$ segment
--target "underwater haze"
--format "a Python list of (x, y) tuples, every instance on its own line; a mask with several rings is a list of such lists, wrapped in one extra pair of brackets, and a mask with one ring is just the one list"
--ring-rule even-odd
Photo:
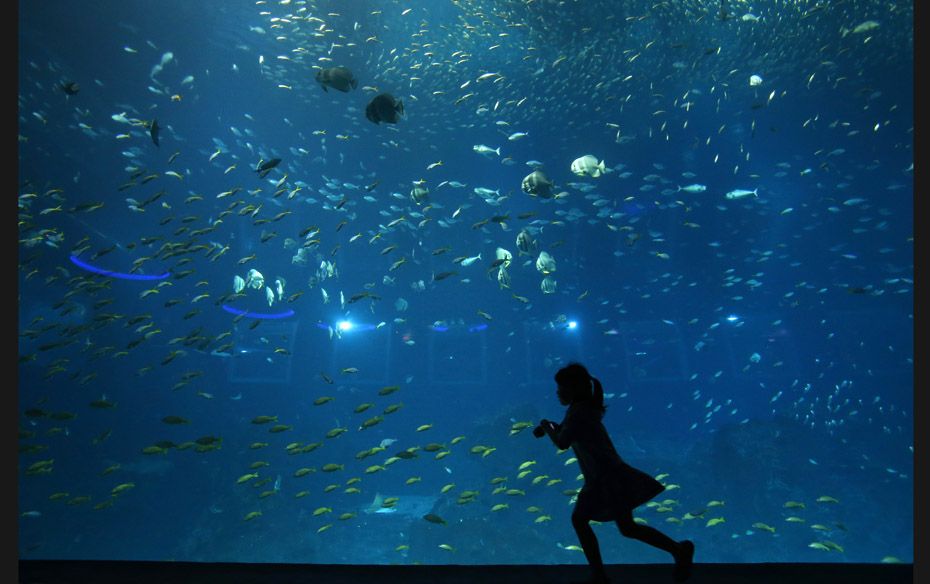
[[(635, 520), (696, 544), (698, 562), (913, 562), (913, 5), (902, 1), (509, 0), (52, 2), (19, 2), (18, 150), (18, 545), (20, 558), (389, 564), (585, 564), (569, 515), (583, 481), (574, 455), (531, 433), (541, 419), (562, 420), (553, 374), (577, 360), (604, 384), (605, 424), (622, 458), (663, 482), (666, 491), (633, 511)], [(667, 563), (668, 555), (596, 524), (607, 563)]]

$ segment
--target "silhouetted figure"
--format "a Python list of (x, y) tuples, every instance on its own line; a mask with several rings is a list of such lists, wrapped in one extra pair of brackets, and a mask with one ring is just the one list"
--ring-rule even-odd
[(585, 482), (578, 495), (572, 516), (572, 523), (593, 573), (590, 583), (608, 583), (596, 536), (589, 522), (593, 520), (601, 522), (616, 521), (622, 535), (642, 541), (670, 553), (675, 560), (674, 577), (676, 581), (685, 581), (690, 575), (695, 544), (688, 540), (677, 542), (653, 527), (636, 523), (633, 519), (633, 509), (652, 499), (664, 490), (664, 486), (648, 474), (629, 465), (618, 455), (601, 420), (606, 410), (603, 401), (603, 389), (599, 381), (591, 376), (582, 364), (571, 363), (554, 374), (560, 403), (569, 407), (561, 425), (544, 419), (533, 433), (538, 437), (547, 434), (559, 449), (572, 448), (580, 466)]

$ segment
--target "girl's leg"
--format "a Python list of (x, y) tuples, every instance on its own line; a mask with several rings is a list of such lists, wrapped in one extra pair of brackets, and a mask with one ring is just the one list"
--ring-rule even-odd
[(644, 542), (652, 546), (663, 550), (673, 555), (677, 559), (681, 549), (679, 543), (669, 537), (653, 527), (636, 523), (633, 519), (632, 515), (632, 511), (628, 511), (616, 520), (620, 533), (626, 537), (636, 539)]
[(628, 511), (616, 520), (622, 535), (642, 541), (657, 548), (664, 550), (672, 554), (675, 561), (675, 569), (673, 576), (675, 581), (682, 582), (689, 578), (693, 564), (694, 544), (689, 540), (684, 540), (680, 542), (676, 542), (655, 528), (637, 523), (632, 519), (632, 511)]
[(588, 562), (596, 579), (602, 577), (606, 579), (606, 575), (596, 536), (590, 524), (588, 516), (576, 508), (572, 515), (572, 524), (575, 530), (584, 553)]

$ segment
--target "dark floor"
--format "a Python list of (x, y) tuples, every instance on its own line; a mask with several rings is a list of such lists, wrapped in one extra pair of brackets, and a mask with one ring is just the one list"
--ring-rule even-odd
[[(197, 584), (293, 584), (302, 583), (325, 584), (344, 584), (360, 582), (384, 584), (491, 584), (504, 583), (535, 584), (539, 583), (566, 584), (588, 577), (588, 567), (579, 565), (421, 566), (385, 566), (147, 562), (19, 560), (19, 582), (33, 584), (166, 584), (170, 583)], [(693, 584), (829, 584), (896, 584), (914, 581), (912, 564), (811, 564), (697, 564), (688, 583)], [(648, 584), (672, 582), (671, 565), (634, 564), (608, 566), (608, 572), (615, 584)]]

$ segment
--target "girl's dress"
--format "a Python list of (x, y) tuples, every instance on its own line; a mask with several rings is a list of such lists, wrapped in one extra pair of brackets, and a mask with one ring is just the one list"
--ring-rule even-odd
[(558, 448), (563, 449), (572, 448), (584, 477), (584, 484), (577, 498), (575, 512), (594, 520), (603, 522), (617, 520), (664, 491), (665, 487), (650, 475), (625, 463), (616, 451), (601, 419), (601, 412), (587, 402), (576, 402), (570, 406), (563, 421), (548, 434)]

